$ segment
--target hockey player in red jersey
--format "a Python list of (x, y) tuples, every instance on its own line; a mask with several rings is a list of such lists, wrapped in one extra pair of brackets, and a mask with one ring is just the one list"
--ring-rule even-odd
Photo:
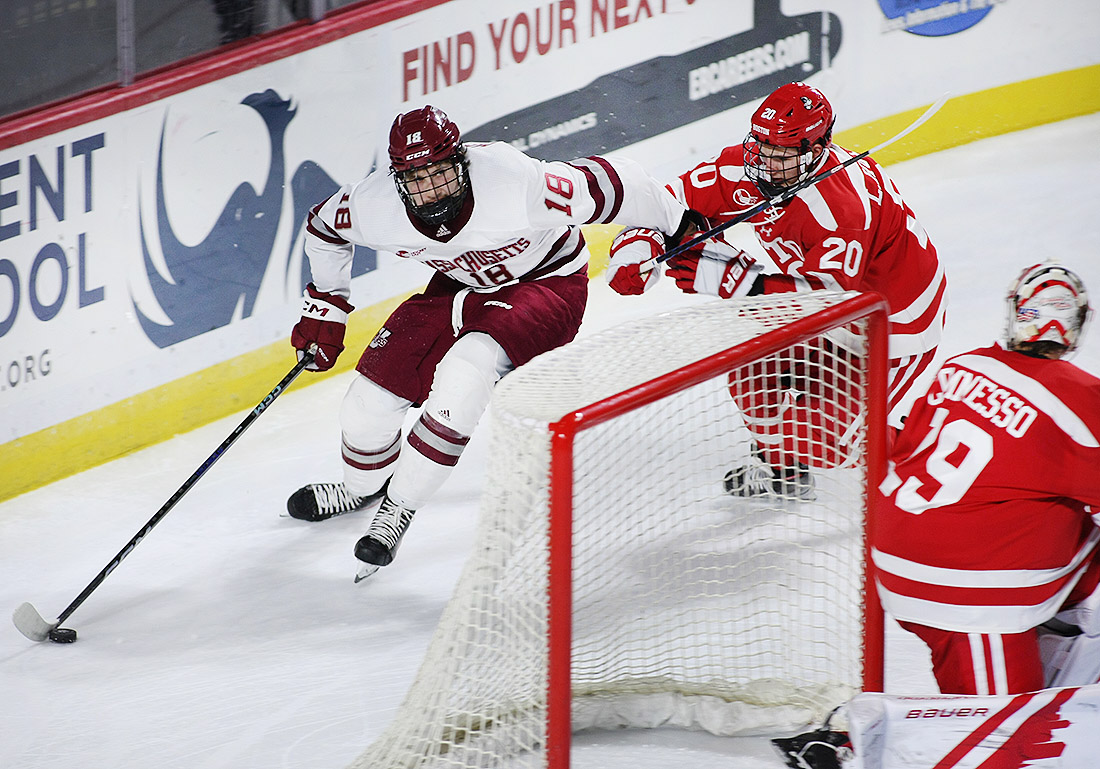
[[(867, 157), (798, 192), (785, 204), (769, 207), (747, 221), (780, 274), (767, 274), (751, 256), (719, 239), (668, 261), (667, 272), (684, 292), (716, 295), (725, 298), (822, 289), (879, 292), (889, 303), (889, 425), (899, 429), (912, 396), (906, 397), (915, 380), (931, 364), (941, 337), (947, 300), (945, 273), (932, 243), (893, 182), (873, 159)], [(700, 230), (728, 221), (744, 211), (850, 159), (853, 154), (832, 142), (833, 109), (821, 91), (803, 83), (788, 83), (771, 93), (754, 113), (747, 138), (680, 176), (671, 186), (679, 199), (706, 219), (698, 225)], [(730, 389), (755, 437), (761, 462), (734, 469), (726, 477), (727, 492), (742, 496), (782, 494), (813, 498), (813, 480), (806, 466), (829, 467), (843, 462), (848, 452), (843, 438), (854, 425), (833, 423), (831, 430), (817, 429), (824, 401), (812, 388), (794, 392), (789, 381), (816, 382), (819, 351), (802, 348), (792, 371), (750, 373), (756, 381), (770, 382), (769, 391), (787, 395), (782, 399), (743, 390), (735, 380)], [(640, 267), (669, 247), (656, 230), (626, 230), (613, 243), (607, 276), (612, 289), (625, 294), (640, 293), (657, 281), (657, 269), (642, 276)], [(827, 342), (842, 357), (860, 355), (839, 337)], [(831, 399), (855, 401), (844, 393), (831, 393)], [(812, 456), (798, 447), (817, 446)]]
[[(494, 385), (506, 372), (539, 354), (571, 341), (578, 330), (586, 302), (588, 255), (580, 225), (595, 222), (650, 223), (673, 235), (686, 227), (685, 208), (672, 193), (629, 160), (595, 156), (567, 162), (542, 162), (502, 143), (463, 144), (458, 126), (439, 110), (428, 106), (397, 116), (389, 134), (390, 167), (344, 187), (312, 209), (307, 220), (305, 249), (312, 270), (302, 313), (290, 339), (297, 350), (316, 349), (313, 369), (330, 369), (343, 348), (345, 322), (351, 310), (350, 268), (355, 244), (423, 262), (436, 271), (426, 288), (394, 310), (362, 355), (340, 412), (344, 482), (309, 484), (288, 499), (289, 514), (304, 520), (320, 520), (382, 502), (355, 551), (364, 575), (390, 563), (415, 513), (444, 482), (459, 458), (488, 402)], [(407, 409), (423, 403), (423, 410), (402, 444), (402, 429)]]
[[(895, 444), (881, 491), (871, 543), (878, 590), (885, 609), (930, 646), (935, 676), (942, 693), (1000, 694), (1030, 691), (1044, 687), (1096, 683), (1100, 674), (1100, 550), (1100, 380), (1062, 359), (1078, 345), (1090, 310), (1084, 285), (1074, 272), (1050, 262), (1025, 269), (1008, 292), (1008, 315), (1004, 342), (955, 356), (944, 363), (927, 393), (917, 400)], [(1058, 634), (1036, 630), (1056, 616), (1070, 624), (1057, 623)]]

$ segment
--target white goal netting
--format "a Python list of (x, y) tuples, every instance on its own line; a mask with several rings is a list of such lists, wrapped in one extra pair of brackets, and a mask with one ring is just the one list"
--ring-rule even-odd
[[(815, 293), (708, 303), (626, 324), (547, 353), (504, 378), (493, 396), (488, 475), (476, 543), (411, 689), (393, 723), (353, 767), (564, 767), (569, 751), (547, 733), (547, 707), (564, 693), (548, 690), (549, 552), (551, 537), (569, 536), (568, 529), (548, 524), (552, 424), (578, 411), (582, 425), (572, 445), (572, 592), (572, 729), (673, 726), (704, 729), (718, 735), (771, 734), (818, 721), (860, 689), (868, 378), (865, 322), (858, 321), (802, 341), (780, 330), (781, 347), (762, 358), (713, 362), (723, 351), (850, 301), (856, 294)], [(765, 484), (766, 494), (731, 495), (724, 480), (730, 471), (778, 458), (794, 465), (799, 481)], [(589, 428), (583, 419), (591, 406), (651, 382), (620, 401), (630, 405)], [(687, 386), (676, 385), (677, 371), (689, 366), (704, 373)]]

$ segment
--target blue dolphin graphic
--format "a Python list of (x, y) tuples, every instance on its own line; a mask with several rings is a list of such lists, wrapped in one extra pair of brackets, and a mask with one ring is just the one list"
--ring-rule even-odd
[(185, 246), (174, 235), (167, 215), (163, 182), (164, 125), (158, 155), (156, 201), (158, 233), (165, 262), (171, 281), (159, 274), (150, 256), (144, 225), (140, 225), (143, 256), (151, 288), (162, 310), (172, 321), (171, 325), (161, 325), (150, 319), (135, 305), (139, 321), (151, 341), (161, 348), (229, 324), (239, 306), (241, 318), (250, 315), (271, 256), (281, 215), (285, 170), (284, 142), (285, 132), (296, 111), (272, 89), (247, 96), (242, 103), (256, 110), (266, 125), (271, 139), (271, 158), (268, 176), (262, 192), (257, 193), (251, 184), (243, 183), (235, 189), (208, 236), (196, 246)]
[[(291, 179), (291, 185), (293, 208), (293, 220), (300, 230), (304, 226), (307, 214), (311, 207), (325, 200), (337, 191), (340, 187), (315, 161), (307, 160), (298, 166)], [(377, 266), (377, 254), (375, 250), (357, 245), (354, 249), (352, 268), (352, 278), (374, 270)], [(301, 294), (311, 277), (308, 260), (303, 254), (300, 264), (300, 273), (296, 276), (292, 276), (288, 273), (295, 261), (288, 254), (286, 282), (289, 292), (296, 296)], [(377, 165), (376, 161), (370, 169), (372, 173)]]

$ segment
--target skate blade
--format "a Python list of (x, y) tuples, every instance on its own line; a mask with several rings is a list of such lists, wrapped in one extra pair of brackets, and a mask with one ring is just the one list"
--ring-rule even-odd
[(354, 579), (355, 584), (368, 578), (378, 571), (380, 567), (376, 565), (364, 563), (360, 565), (359, 569)]

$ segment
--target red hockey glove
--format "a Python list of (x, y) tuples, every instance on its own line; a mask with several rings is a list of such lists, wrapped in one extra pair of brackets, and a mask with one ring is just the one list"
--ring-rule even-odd
[(725, 298), (735, 298), (749, 295), (752, 291), (757, 277), (762, 271), (762, 267), (745, 252), (735, 249), (732, 258), (723, 253), (720, 258), (710, 258), (705, 254), (715, 254), (708, 243), (701, 254), (694, 250), (676, 256), (668, 260), (666, 273), (675, 280), (677, 286), (686, 293), (708, 294)]
[(299, 361), (305, 351), (315, 344), (316, 348), (314, 361), (306, 367), (310, 370), (323, 371), (331, 368), (344, 348), (343, 342), (347, 317), (354, 309), (344, 298), (317, 290), (313, 283), (309, 283), (303, 295), (304, 301), (301, 318), (292, 330), (291, 344), (299, 353)]
[(648, 265), (643, 273), (642, 266), (662, 255), (665, 249), (665, 235), (659, 231), (646, 228), (628, 228), (617, 234), (610, 247), (610, 260), (606, 275), (607, 281), (611, 288), (619, 294), (628, 295), (642, 294), (654, 285), (660, 276), (655, 262)]

